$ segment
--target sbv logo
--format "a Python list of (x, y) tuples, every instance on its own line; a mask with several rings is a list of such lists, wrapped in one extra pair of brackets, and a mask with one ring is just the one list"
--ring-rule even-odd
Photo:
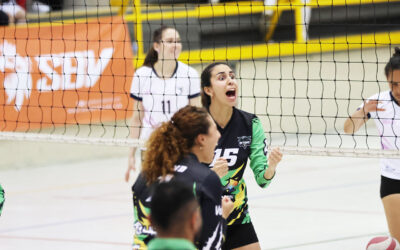
[(4, 87), (7, 97), (6, 104), (11, 104), (14, 100), (14, 108), (18, 111), (20, 111), (25, 99), (29, 99), (31, 93), (32, 87), (32, 78), (30, 73), (31, 65), (31, 61), (29, 57), (24, 57), (19, 55), (16, 50), (16, 46), (4, 40), (4, 44), (0, 44), (0, 71), (4, 73)]

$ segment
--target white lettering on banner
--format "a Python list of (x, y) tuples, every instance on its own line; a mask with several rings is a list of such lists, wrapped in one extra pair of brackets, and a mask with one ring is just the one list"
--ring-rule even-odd
[(23, 57), (19, 55), (16, 51), (16, 46), (10, 43), (5, 40), (3, 44), (0, 43), (0, 71), (4, 73), (4, 87), (7, 97), (6, 103), (11, 104), (15, 99), (14, 108), (19, 112), (23, 104), (25, 98), (29, 99), (31, 93), (32, 87), (32, 78), (30, 72), (31, 61), (29, 57)]
[(67, 109), (67, 113), (70, 114), (88, 112), (102, 110), (114, 110), (123, 109), (123, 105), (119, 102), (121, 102), (121, 96), (117, 96), (114, 98), (93, 99), (89, 100), (80, 100), (76, 103), (76, 107)]
[[(113, 55), (113, 48), (106, 48), (101, 51), (98, 61), (96, 58), (93, 50), (72, 52), (48, 55), (41, 55), (34, 58), (38, 62), (38, 66), (41, 73), (45, 74), (45, 77), (38, 80), (37, 87), (39, 91), (71, 90), (72, 89), (89, 88), (95, 85), (104, 71)], [(63, 68), (61, 74), (55, 70), (59, 67)], [(75, 81), (72, 80), (75, 75)]]
[[(37, 90), (43, 92), (48, 91), (67, 90), (93, 87), (97, 82), (110, 62), (114, 51), (112, 47), (102, 49), (98, 59), (96, 58), (93, 50), (71, 52), (56, 54), (35, 56), (37, 57), (33, 58), (37, 61), (40, 73), (46, 75), (38, 80), (36, 86)], [(20, 111), (25, 99), (29, 99), (33, 87), (31, 71), (32, 60), (28, 57), (20, 56), (17, 52), (16, 45), (5, 40), (0, 45), (0, 70), (4, 75), (4, 80), (3, 85), (7, 96), (6, 103), (10, 105), (13, 101), (15, 110)], [(56, 70), (61, 67), (61, 72)], [(109, 108), (115, 108), (111, 105)]]

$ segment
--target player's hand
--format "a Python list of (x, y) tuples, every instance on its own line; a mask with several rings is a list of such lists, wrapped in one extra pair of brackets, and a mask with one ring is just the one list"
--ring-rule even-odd
[(363, 108), (365, 116), (370, 112), (384, 111), (386, 110), (382, 108), (378, 108), (378, 104), (382, 103), (381, 101), (375, 100), (369, 100), (364, 102), (364, 106)]
[(274, 148), (269, 152), (268, 159), (268, 167), (274, 170), (275, 170), (278, 164), (282, 159), (283, 155), (280, 150), (280, 148)]
[(227, 160), (224, 158), (218, 158), (214, 164), (214, 167), (210, 169), (212, 170), (221, 178), (228, 174), (228, 171), (229, 169)]
[(225, 219), (227, 219), (229, 215), (230, 215), (234, 208), (234, 204), (230, 198), (226, 196), (223, 196), (221, 201), (222, 213), (222, 217)]
[(136, 170), (135, 165), (135, 157), (133, 153), (132, 152), (129, 156), (128, 163), (128, 167), (125, 174), (125, 181), (128, 182), (130, 177), (130, 173)]

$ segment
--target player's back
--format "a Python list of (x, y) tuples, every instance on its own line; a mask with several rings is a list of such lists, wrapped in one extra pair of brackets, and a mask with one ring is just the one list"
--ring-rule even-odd
[(155, 184), (148, 185), (143, 174), (141, 173), (132, 188), (134, 207), (134, 227), (135, 231), (134, 242), (134, 249), (143, 249), (156, 234), (149, 222), (148, 217), (150, 213), (150, 206), (152, 191), (155, 185), (161, 181), (168, 181), (172, 180), (185, 183), (193, 190), (201, 208), (203, 220), (203, 226), (200, 240), (196, 244), (202, 249), (214, 249), (218, 247), (222, 241), (225, 225), (222, 219), (221, 204), (222, 188), (218, 176), (204, 164), (200, 163), (195, 155), (191, 154), (186, 156), (175, 165), (175, 173), (159, 179)]

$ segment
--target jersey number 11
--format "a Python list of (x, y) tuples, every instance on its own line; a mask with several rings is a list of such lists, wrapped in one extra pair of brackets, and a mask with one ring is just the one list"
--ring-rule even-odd
[[(162, 101), (162, 109), (164, 114), (168, 113), (169, 114), (171, 113), (170, 100), (166, 101)], [(167, 106), (167, 111), (166, 108), (166, 103), (168, 107)]]

